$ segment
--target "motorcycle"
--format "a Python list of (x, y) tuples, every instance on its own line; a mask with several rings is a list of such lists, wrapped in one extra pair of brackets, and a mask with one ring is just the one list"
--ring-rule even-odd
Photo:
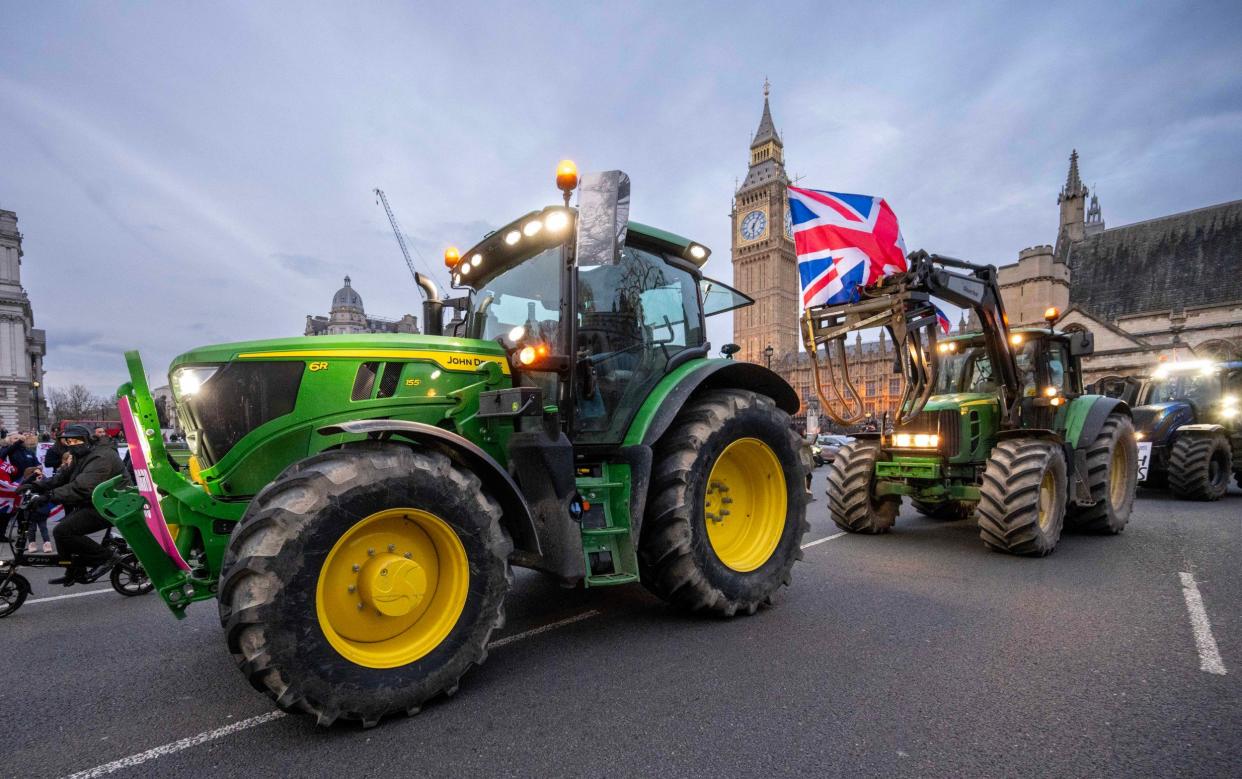
[[(26, 552), (24, 541), (33, 522), (22, 493), (17, 496), (16, 518), (17, 536), (7, 539), (12, 558), (0, 561), (0, 619), (9, 616), (21, 607), (32, 590), (29, 580), (18, 571), (20, 567), (43, 568), (67, 568), (72, 564), (57, 553)], [(120, 556), (118, 562), (106, 573), (114, 590), (123, 596), (132, 597), (149, 593), (153, 588), (152, 582), (123, 538), (115, 533), (114, 528), (108, 527), (99, 543), (107, 550), (114, 551)], [(70, 587), (73, 583), (89, 584), (103, 577), (102, 573), (88, 581), (82, 580), (65, 584)]]

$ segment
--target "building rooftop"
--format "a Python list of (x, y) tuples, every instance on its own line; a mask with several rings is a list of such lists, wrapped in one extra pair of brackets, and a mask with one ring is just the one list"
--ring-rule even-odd
[(1070, 303), (1098, 317), (1110, 320), (1145, 311), (1175, 310), (1194, 306), (1217, 305), (1242, 300), (1242, 274), (1236, 273), (1242, 256), (1242, 199), (1101, 231), (1069, 245), (1065, 258), (1071, 269)]

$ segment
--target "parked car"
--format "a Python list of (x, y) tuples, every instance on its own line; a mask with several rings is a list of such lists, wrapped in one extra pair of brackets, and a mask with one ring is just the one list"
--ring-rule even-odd
[(816, 466), (822, 465), (833, 461), (839, 449), (846, 444), (856, 440), (851, 436), (833, 434), (822, 434), (817, 437), (815, 442), (812, 446), (812, 456)]

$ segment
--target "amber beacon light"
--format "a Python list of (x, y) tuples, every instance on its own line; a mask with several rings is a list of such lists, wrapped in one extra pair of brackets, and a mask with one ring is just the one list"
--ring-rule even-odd
[(558, 187), (562, 192), (564, 196), (565, 205), (568, 206), (572, 191), (577, 188), (579, 181), (577, 165), (571, 160), (565, 159), (559, 162), (556, 171), (556, 182)]

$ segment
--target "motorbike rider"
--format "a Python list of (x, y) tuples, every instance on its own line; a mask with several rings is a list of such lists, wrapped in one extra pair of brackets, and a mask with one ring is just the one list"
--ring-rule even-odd
[(96, 512), (91, 502), (91, 494), (98, 485), (124, 472), (123, 464), (110, 441), (95, 441), (88, 427), (71, 423), (58, 434), (58, 441), (72, 456), (72, 465), (58, 470), (51, 479), (34, 483), (28, 488), (37, 494), (26, 506), (37, 509), (42, 502), (61, 503), (67, 515), (53, 530), (57, 551), (72, 562), (65, 576), (52, 579), (49, 583), (73, 584), (93, 581), (112, 568), (119, 559), (119, 555), (95, 542), (89, 535), (109, 528), (109, 523)]

